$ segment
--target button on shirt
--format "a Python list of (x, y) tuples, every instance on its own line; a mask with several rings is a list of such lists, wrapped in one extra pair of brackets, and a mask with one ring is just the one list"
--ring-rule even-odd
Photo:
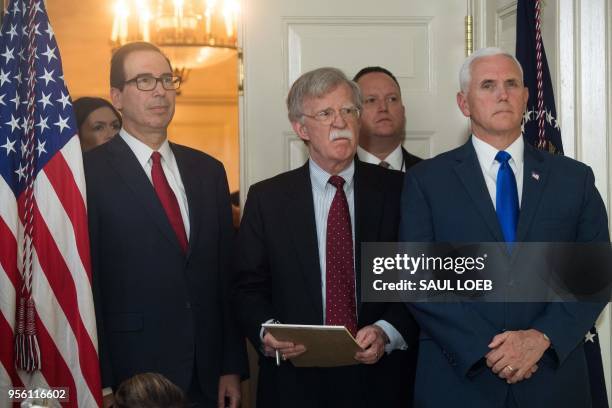
[[(326, 281), (325, 277), (326, 269), (326, 248), (327, 220), (329, 212), (336, 190), (337, 189), (328, 182), (332, 175), (326, 172), (312, 160), (309, 160), (309, 167), (312, 189), (317, 234), (321, 276), (322, 302), (322, 309), (325, 314), (326, 297)], [(341, 176), (345, 181), (343, 188), (347, 199), (351, 221), (351, 225), (353, 242), (353, 253), (355, 253), (355, 222), (354, 199), (354, 179), (355, 165), (352, 161), (351, 165), (337, 175)], [(402, 336), (391, 324), (384, 320), (379, 320), (375, 324), (384, 330), (390, 341), (385, 347), (385, 351), (389, 352), (395, 349), (406, 349), (407, 346)], [(361, 273), (358, 269), (355, 273)], [(322, 320), (325, 321), (325, 315)]]
[[(491, 198), (494, 208), (496, 208), (496, 186), (497, 174), (501, 164), (494, 159), (499, 150), (475, 136), (473, 134), (471, 139), (486, 183), (487, 188)], [(513, 171), (516, 179), (519, 205), (520, 206), (522, 197), (524, 157), (524, 141), (521, 134), (510, 146), (504, 150), (512, 156), (508, 163)]]
[[(161, 154), (161, 165), (169, 184), (177, 199), (187, 238), (189, 239), (190, 228), (187, 197), (175, 157), (166, 139), (157, 151)], [(122, 128), (119, 133), (120, 137), (124, 140), (135, 155), (138, 161), (143, 168), (148, 178), (152, 182), (151, 171), (152, 167), (151, 154), (155, 151), (147, 145), (129, 134), (126, 130)]]
[[(394, 170), (405, 172), (404, 163), (403, 153), (401, 143), (383, 160), (389, 164), (389, 169)], [(360, 161), (377, 165), (381, 162), (381, 159), (360, 147), (359, 145), (357, 148), (357, 154)]]

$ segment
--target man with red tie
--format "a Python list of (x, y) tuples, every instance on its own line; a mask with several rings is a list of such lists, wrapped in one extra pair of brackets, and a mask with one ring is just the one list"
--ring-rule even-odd
[[(407, 366), (399, 356), (416, 341), (416, 327), (410, 315), (398, 304), (362, 303), (360, 297), (360, 254), (362, 242), (395, 241), (397, 236), (402, 175), (374, 165), (366, 164), (354, 159), (358, 142), (361, 101), (359, 88), (340, 71), (333, 68), (321, 68), (303, 74), (292, 86), (287, 99), (290, 121), (295, 132), (306, 144), (310, 157), (305, 166), (253, 185), (249, 192), (239, 233), (235, 259), (238, 279), (231, 295), (237, 318), (253, 344), (260, 352), (257, 406), (269, 408), (378, 407), (411, 407), (410, 386), (405, 379), (414, 367)], [(271, 321), (293, 324), (344, 325), (350, 330), (363, 350), (354, 356), (356, 365), (330, 368), (295, 368), (290, 360), (307, 351), (303, 345), (279, 341), (262, 329), (262, 324)], [(278, 352), (285, 361), (277, 365), (274, 356)]]
[(243, 341), (232, 320), (226, 303), (230, 250), (233, 232), (226, 174), (221, 163), (204, 153), (168, 142), (167, 128), (174, 114), (176, 93), (182, 79), (174, 75), (169, 61), (158, 48), (148, 43), (132, 43), (119, 48), (112, 57), (110, 78), (112, 103), (123, 115), (123, 128), (111, 141), (87, 153), (84, 160), (86, 177), (95, 302), (99, 337), (99, 352), (106, 407), (112, 402), (112, 390), (125, 379), (142, 372), (160, 372), (185, 391), (196, 407), (223, 407), (227, 398), (232, 408), (237, 408), (240, 398), (239, 383), (246, 366)]

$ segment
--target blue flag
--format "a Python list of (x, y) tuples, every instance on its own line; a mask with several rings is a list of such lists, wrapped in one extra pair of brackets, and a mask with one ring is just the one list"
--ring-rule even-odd
[[(525, 141), (535, 147), (556, 154), (563, 154), (563, 148), (560, 130), (557, 118), (553, 91), (550, 74), (540, 30), (540, 0), (518, 0), (517, 9), (516, 48), (516, 56), (524, 71), (524, 82), (529, 91), (529, 98), (527, 106), (527, 111), (524, 116), (523, 131)], [(609, 408), (608, 404), (599, 339), (596, 328), (592, 327), (590, 331), (585, 335), (584, 344), (585, 356), (588, 367), (593, 408)]]
[(523, 124), (523, 132), (525, 140), (530, 144), (538, 148), (556, 154), (563, 154), (563, 149), (559, 124), (557, 118), (553, 90), (544, 46), (538, 29), (539, 25), (539, 16), (536, 16), (536, 5), (540, 4), (538, 0), (519, 0), (517, 7), (516, 46), (516, 56), (524, 71), (524, 84), (529, 90), (529, 98)]

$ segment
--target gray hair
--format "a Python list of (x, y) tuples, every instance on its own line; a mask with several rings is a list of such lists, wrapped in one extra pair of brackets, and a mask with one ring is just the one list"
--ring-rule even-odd
[(306, 98), (319, 98), (332, 91), (339, 86), (345, 84), (350, 88), (354, 105), (361, 110), (361, 93), (357, 84), (347, 78), (345, 74), (340, 70), (332, 67), (322, 67), (302, 74), (293, 84), (287, 97), (288, 118), (292, 122), (297, 122), (303, 120), (303, 104)]
[(466, 58), (461, 67), (459, 73), (460, 90), (466, 95), (471, 81), (471, 72), (473, 63), (480, 58), (492, 56), (502, 55), (511, 59), (515, 63), (519, 70), (521, 75), (521, 82), (523, 79), (523, 70), (520, 63), (515, 56), (497, 47), (488, 47), (479, 49)]

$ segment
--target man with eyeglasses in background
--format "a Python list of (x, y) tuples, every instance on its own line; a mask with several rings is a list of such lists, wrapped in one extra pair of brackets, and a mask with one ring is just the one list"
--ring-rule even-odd
[(112, 406), (112, 391), (124, 380), (138, 373), (151, 372), (161, 373), (185, 391), (191, 402), (198, 407), (238, 407), (240, 398), (240, 375), (246, 372), (244, 342), (232, 320), (227, 305), (226, 287), (229, 279), (231, 243), (233, 232), (227, 178), (222, 164), (204, 153), (167, 141), (167, 128), (174, 114), (176, 93), (182, 79), (173, 75), (170, 61), (152, 44), (139, 42), (125, 45), (115, 52), (111, 60), (110, 79), (112, 104), (122, 113), (123, 125), (117, 137), (86, 154), (84, 160), (87, 188), (90, 242), (100, 359), (105, 406)]
[(394, 75), (386, 69), (378, 66), (362, 68), (353, 79), (359, 86), (362, 94), (362, 106), (360, 139), (357, 153), (360, 160), (368, 163), (377, 164), (383, 167), (404, 172), (422, 160), (408, 152), (402, 145), (405, 135), (405, 108), (402, 101), (400, 86)]
[[(402, 174), (354, 160), (359, 132), (360, 93), (357, 85), (336, 68), (321, 68), (303, 74), (292, 86), (287, 99), (289, 119), (294, 130), (307, 146), (310, 158), (302, 167), (253, 185), (249, 192), (238, 236), (235, 260), (237, 280), (231, 297), (237, 319), (255, 348), (260, 351), (257, 406), (266, 408), (381, 407), (408, 407), (410, 402), (401, 399), (401, 389), (411, 386), (400, 381), (404, 378), (388, 368), (392, 350), (410, 347), (416, 342), (416, 326), (411, 316), (403, 311), (400, 304), (362, 303), (359, 295), (361, 242), (396, 241), (399, 219), (399, 202)], [(327, 368), (295, 367), (290, 360), (308, 351), (303, 345), (278, 340), (261, 328), (263, 323), (275, 321), (289, 324), (338, 325), (347, 327), (363, 350), (354, 354), (355, 365)], [(283, 361), (278, 365), (275, 357), (278, 352)]]

